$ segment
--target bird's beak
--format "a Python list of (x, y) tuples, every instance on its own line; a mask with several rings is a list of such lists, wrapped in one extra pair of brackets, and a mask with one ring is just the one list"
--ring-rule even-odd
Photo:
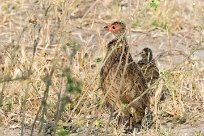
[(143, 51), (138, 54), (139, 55), (143, 54), (143, 53)]
[(139, 52), (139, 53), (135, 55), (135, 57), (143, 54), (145, 52), (141, 51), (143, 52)]
[(105, 26), (104, 29), (108, 31), (110, 31), (110, 26)]

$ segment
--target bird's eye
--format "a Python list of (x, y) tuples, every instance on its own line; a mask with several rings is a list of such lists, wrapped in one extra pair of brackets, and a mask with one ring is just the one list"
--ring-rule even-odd
[(115, 29), (115, 26), (112, 26), (113, 29)]

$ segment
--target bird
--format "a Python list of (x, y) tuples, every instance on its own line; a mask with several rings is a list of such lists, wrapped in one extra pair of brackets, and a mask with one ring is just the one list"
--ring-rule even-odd
[[(100, 85), (105, 95), (105, 102), (112, 106), (116, 110), (120, 112), (124, 118), (128, 117), (129, 121), (128, 126), (129, 124), (129, 129), (133, 129), (133, 123), (141, 123), (142, 120), (145, 114), (145, 109), (148, 108), (149, 103), (148, 94), (141, 95), (147, 88), (146, 80), (141, 70), (136, 62), (134, 62), (132, 57), (129, 51), (129, 47), (127, 43), (126, 36), (126, 25), (122, 22), (116, 21), (111, 24), (104, 27), (104, 29), (112, 33), (116, 37), (108, 43), (106, 48), (107, 48), (106, 54), (104, 60), (103, 65), (100, 72)], [(136, 101), (134, 100), (139, 97), (141, 98)]]
[[(143, 50), (139, 53), (141, 58), (137, 63), (140, 68), (141, 69), (147, 83), (148, 87), (149, 90), (147, 94), (149, 98), (150, 105), (149, 109), (149, 114), (146, 115), (146, 123), (148, 127), (152, 127), (150, 126), (153, 125), (153, 118), (152, 111), (154, 110), (153, 105), (155, 102), (155, 89), (150, 86), (152, 85), (158, 80), (160, 76), (159, 75), (159, 71), (158, 67), (157, 67), (154, 59), (153, 58), (153, 53), (151, 49), (146, 47), (147, 48), (143, 48)], [(165, 99), (165, 97), (163, 91), (162, 92), (159, 97), (160, 97), (159, 100), (161, 101)]]
[(157, 67), (154, 59), (153, 58), (153, 54), (151, 49), (149, 48), (144, 48), (140, 54), (141, 58), (141, 60), (139, 60), (137, 64), (138, 64), (142, 71), (144, 75), (146, 81), (148, 85), (150, 85), (154, 84), (157, 79), (159, 79), (159, 71), (158, 67)]

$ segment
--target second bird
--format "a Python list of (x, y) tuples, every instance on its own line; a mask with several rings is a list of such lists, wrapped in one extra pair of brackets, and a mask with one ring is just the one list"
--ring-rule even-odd
[(142, 71), (148, 84), (150, 85), (154, 83), (159, 77), (159, 69), (157, 67), (155, 62), (153, 58), (153, 54), (151, 49), (149, 48), (144, 48), (140, 54), (141, 54), (141, 58), (142, 58), (139, 62), (138, 60), (138, 64)]

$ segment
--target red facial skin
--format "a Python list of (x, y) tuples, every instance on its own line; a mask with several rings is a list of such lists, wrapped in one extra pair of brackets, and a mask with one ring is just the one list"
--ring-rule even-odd
[(118, 25), (107, 25), (109, 26), (105, 26), (104, 29), (113, 33), (115, 33), (119, 32), (120, 28)]

